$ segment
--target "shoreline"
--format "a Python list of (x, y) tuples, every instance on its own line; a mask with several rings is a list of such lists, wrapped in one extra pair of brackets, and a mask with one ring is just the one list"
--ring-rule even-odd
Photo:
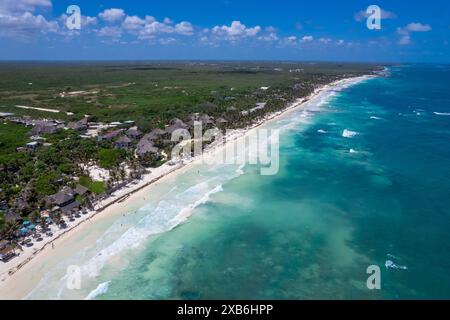
[(348, 84), (352, 85), (371, 78), (377, 77), (376, 74), (356, 77), (345, 78), (322, 86), (306, 97), (298, 99), (282, 110), (267, 115), (246, 128), (235, 130), (232, 136), (226, 136), (226, 142), (217, 144), (213, 143), (205, 148), (204, 153), (194, 158), (178, 160), (174, 165), (165, 164), (157, 168), (150, 168), (151, 172), (144, 175), (141, 180), (129, 183), (121, 189), (116, 191), (108, 198), (98, 203), (95, 210), (90, 212), (78, 220), (68, 224), (68, 228), (54, 233), (54, 237), (46, 239), (46, 241), (36, 244), (40, 248), (28, 248), (18, 257), (0, 267), (0, 299), (21, 299), (33, 288), (33, 284), (23, 278), (27, 277), (34, 277), (32, 281), (39, 281), (41, 276), (27, 274), (27, 271), (46, 262), (46, 257), (54, 256), (60, 250), (64, 243), (68, 243), (86, 227), (95, 223), (100, 219), (125, 212), (130, 204), (142, 199), (142, 195), (151, 187), (164, 182), (164, 180), (174, 178), (192, 165), (201, 161), (204, 157), (220, 151), (236, 140), (247, 136), (252, 130), (276, 120), (285, 115), (304, 106), (309, 101), (325, 91), (331, 89)]

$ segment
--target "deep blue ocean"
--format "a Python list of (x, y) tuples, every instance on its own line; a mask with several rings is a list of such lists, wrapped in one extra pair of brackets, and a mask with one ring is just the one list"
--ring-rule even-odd
[[(387, 76), (368, 80), (335, 93), (304, 109), (293, 112), (271, 126), (280, 129), (280, 172), (275, 176), (261, 176), (256, 166), (246, 165), (241, 174), (232, 176), (223, 168), (196, 169), (177, 178), (171, 192), (205, 176), (207, 183), (198, 181), (197, 189), (159, 200), (157, 204), (137, 211), (135, 220), (122, 220), (134, 230), (119, 238), (130, 240), (131, 236), (150, 229), (166, 210), (179, 210), (175, 205), (183, 199), (215, 189), (205, 201), (197, 202), (189, 219), (171, 230), (147, 237), (138, 249), (129, 249), (127, 263), (105, 265), (92, 282), (89, 292), (102, 283), (94, 296), (98, 299), (400, 299), (450, 298), (450, 65), (423, 65), (390, 66)], [(368, 290), (366, 268), (371, 265), (379, 266), (381, 273), (381, 290)], [(106, 247), (118, 248), (117, 243)], [(221, 187), (211, 182), (217, 180)]]

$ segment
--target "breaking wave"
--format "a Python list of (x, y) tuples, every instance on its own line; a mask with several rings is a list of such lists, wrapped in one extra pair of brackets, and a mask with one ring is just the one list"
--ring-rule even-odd
[(92, 291), (86, 296), (85, 300), (93, 300), (107, 292), (110, 284), (110, 281), (99, 284), (93, 291)]
[(432, 112), (436, 115), (445, 116), (450, 116), (450, 113), (435, 112)]

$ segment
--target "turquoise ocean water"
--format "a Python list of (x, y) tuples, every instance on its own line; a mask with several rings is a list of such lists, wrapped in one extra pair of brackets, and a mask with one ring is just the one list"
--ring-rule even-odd
[[(61, 263), (60, 270), (75, 261), (82, 264), (84, 274), (88, 275), (87, 287), (75, 296), (106, 299), (349, 299), (450, 298), (450, 65), (403, 65), (389, 68), (389, 77), (370, 79), (337, 92), (329, 92), (312, 102), (304, 109), (295, 111), (268, 127), (280, 129), (280, 172), (273, 176), (261, 176), (258, 166), (219, 166), (194, 168), (149, 196), (148, 203), (107, 226), (103, 235), (95, 244)], [(68, 298), (74, 294), (61, 288), (62, 273), (55, 271), (46, 276), (29, 297)], [(381, 270), (381, 290), (369, 290), (366, 285), (368, 265), (378, 265)], [(188, 210), (191, 216), (180, 224), (178, 212)], [(354, 133), (348, 137), (343, 136), (344, 129)]]

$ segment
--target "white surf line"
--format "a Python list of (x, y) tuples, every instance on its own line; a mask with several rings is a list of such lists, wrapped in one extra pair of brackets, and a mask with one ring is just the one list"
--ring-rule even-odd
[(60, 111), (55, 109), (41, 108), (36, 107), (32, 107), (26, 106), (16, 105), (15, 107), (23, 109), (31, 109), (41, 111), (56, 113), (59, 113)]

